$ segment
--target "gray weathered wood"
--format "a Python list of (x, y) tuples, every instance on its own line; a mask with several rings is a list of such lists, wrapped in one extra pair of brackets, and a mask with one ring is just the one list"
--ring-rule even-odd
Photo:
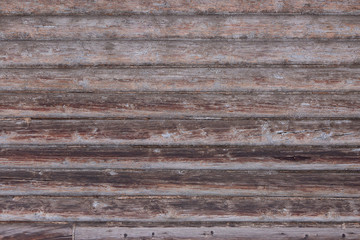
[(303, 239), (307, 236), (308, 239), (320, 240), (358, 239), (360, 236), (360, 231), (356, 228), (347, 228), (343, 229), (340, 227), (335, 228), (325, 227), (265, 227), (263, 228), (250, 226), (246, 227), (177, 227), (179, 228), (173, 227), (164, 228), (158, 227), (149, 227), (133, 228), (127, 227), (91, 226), (78, 226), (76, 229), (76, 239), (85, 240), (121, 239), (126, 234), (126, 239), (144, 239), (148, 240), (153, 239), (172, 239), (176, 240), (185, 239), (192, 239), (196, 240), (201, 239), (214, 239), (218, 240), (222, 239), (231, 240), (290, 240), (288, 239), (295, 240)]
[(15, 1), (3, 0), (0, 4), (0, 240), (80, 239), (216, 239), (289, 240), (302, 239), (311, 240), (360, 239), (360, 208), (360, 4), (359, 0), (151, 0), (72, 0), (66, 1), (32, 0)]
[(95, 1), (79, 0), (69, 0), (60, 4), (51, 0), (26, 0), (22, 1), (2, 0), (0, 7), (0, 13), (6, 15), (46, 15), (50, 14), (54, 15), (83, 14), (104, 14), (108, 15), (127, 14), (223, 14), (254, 13), (297, 13), (320, 14), (360, 14), (360, 6), (358, 0), (275, 0), (263, 0), (259, 1), (243, 0), (229, 0), (225, 1), (221, 0), (196, 0), (190, 2), (186, 0), (154, 0), (150, 1), (134, 0), (120, 0), (116, 1), (110, 0), (99, 0)]
[(360, 171), (345, 170), (341, 171), (312, 171), (308, 170), (304, 171), (262, 170), (253, 171), (225, 170), (207, 170), (149, 169), (145, 170), (129, 169), (125, 170), (111, 168), (106, 170), (76, 169), (63, 170), (31, 169), (27, 170), (19, 169), (0, 169), (0, 195), (44, 195), (77, 196), (105, 195), (109, 196), (132, 195), (193, 196), (206, 195), (229, 196), (297, 196), (320, 197), (360, 197)]
[(48, 239), (57, 240), (73, 240), (72, 235), (72, 228), (71, 224), (63, 223), (8, 223), (4, 222), (0, 224), (0, 239), (5, 240), (44, 240)]
[(201, 221), (205, 222), (209, 221), (272, 222), (276, 221), (281, 222), (305, 221), (332, 222), (343, 223), (349, 221), (358, 221), (360, 204), (359, 198), (321, 198), (281, 197), (232, 197), (206, 196), (192, 197), (164, 196), (134, 196), (112, 197), (57, 197), (35, 196), (9, 196), (0, 198), (0, 207), (2, 211), (0, 215), (0, 221), (81, 221), (96, 222), (119, 221), (148, 221), (159, 222), (170, 221), (174, 222)]
[(180, 91), (237, 91), (254, 90), (258, 91), (269, 90), (282, 90), (287, 91), (292, 90), (305, 91), (309, 90), (326, 91), (360, 91), (360, 69), (356, 68), (263, 68), (167, 68), (143, 67), (141, 68), (126, 68), (114, 69), (102, 68), (98, 69), (94, 68), (66, 69), (2, 69), (0, 72), (0, 90), (20, 90), (53, 91), (59, 90), (70, 91)]
[(183, 118), (188, 116), (199, 117), (280, 117), (334, 117), (351, 118), (360, 116), (360, 92), (314, 92), (310, 91), (304, 92), (281, 92), (277, 91), (263, 92), (254, 91), (238, 92), (221, 92), (217, 93), (207, 92), (200, 93), (194, 92), (169, 92), (165, 93), (151, 92), (91, 92), (79, 93), (57, 92), (25, 92), (1, 92), (0, 97), (0, 117), (63, 117), (67, 118), (76, 117), (125, 117), (129, 118), (136, 117), (144, 118), (149, 117), (179, 117)]
[(302, 144), (309, 145), (324, 144), (328, 145), (337, 144), (360, 144), (360, 123), (359, 119), (348, 120), (308, 119), (303, 120), (293, 119), (245, 119), (211, 120), (174, 120), (170, 119), (159, 120), (77, 120), (35, 119), (8, 119), (0, 120), (0, 142), (6, 144), (12, 143), (23, 144), (27, 143), (36, 144), (59, 143), (84, 144), (188, 144), (200, 144), (205, 145), (210, 144), (235, 145), (233, 144), (247, 145), (272, 144), (277, 145), (281, 144), (292, 145)]
[(314, 65), (352, 65), (360, 63), (360, 42), (356, 41), (292, 41), (288, 42), (280, 41), (265, 42), (220, 40), (166, 41), (141, 41), (0, 41), (0, 68), (21, 67), (61, 67), (94, 66), (167, 65), (173, 66), (178, 65), (235, 65), (239, 66), (256, 65), (295, 65), (299, 64)]
[(0, 40), (82, 40), (127, 39), (209, 39), (258, 39), (262, 40), (269, 39), (356, 39), (360, 37), (360, 17), (356, 16), (267, 16), (257, 15), (235, 16), (175, 16), (171, 15), (163, 16), (131, 16), (111, 17), (105, 16), (63, 17), (0, 17)]

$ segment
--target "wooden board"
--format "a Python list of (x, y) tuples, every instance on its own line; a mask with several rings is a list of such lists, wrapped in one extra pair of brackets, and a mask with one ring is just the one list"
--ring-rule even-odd
[(33, 240), (64, 239), (68, 240), (175, 239), (319, 240), (360, 239), (360, 228), (360, 0), (150, 0), (71, 0), (67, 1), (31, 0), (16, 1), (4, 0), (0, 2), (0, 240)]
[(127, 39), (255, 39), (351, 39), (358, 39), (360, 35), (360, 17), (356, 16), (279, 16), (275, 18), (271, 16), (251, 15), (241, 16), (175, 16), (171, 15), (163, 16), (128, 16), (106, 17), (101, 16), (81, 17), (1, 17), (0, 40), (82, 40)]
[(355, 228), (351, 228), (341, 229), (341, 227), (333, 228), (305, 227), (276, 227), (272, 228), (248, 227), (203, 227), (199, 228), (193, 227), (186, 227), (176, 228), (172, 227), (166, 228), (137, 228), (115, 227), (104, 226), (100, 227), (86, 226), (77, 226), (76, 237), (78, 239), (88, 239), (95, 240), (106, 239), (110, 240), (119, 239), (125, 235), (127, 239), (190, 239), (207, 239), (246, 240), (271, 240), (275, 239), (282, 240), (291, 240), (308, 238), (317, 240), (320, 239), (324, 240), (355, 239), (359, 238), (359, 230)]
[(71, 118), (76, 117), (97, 117), (150, 118), (188, 117), (192, 118), (205, 117), (225, 118), (230, 117), (333, 117), (352, 118), (360, 116), (360, 92), (352, 92), (281, 92), (277, 91), (263, 92), (252, 91), (246, 92), (223, 92), (219, 93), (205, 92), (201, 93), (193, 92), (169, 92), (165, 93), (151, 92), (113, 92), (109, 93), (95, 92), (70, 93), (66, 92), (16, 92), (11, 91), (0, 94), (0, 117), (22, 117), (26, 118), (53, 117)]
[(227, 170), (176, 170), (149, 169), (145, 170), (129, 169), (124, 170), (111, 168), (104, 170), (93, 170), (89, 169), (83, 170), (54, 170), (40, 169), (36, 170), (6, 169), (0, 169), (0, 195), (67, 195), (71, 196), (114, 195), (152, 195), (175, 196), (183, 195), (188, 196), (219, 195), (226, 196), (297, 196), (320, 197), (360, 197), (360, 171), (338, 171), (302, 171), (264, 170), (251, 171)]
[(150, 1), (134, 0), (120, 0), (116, 1), (108, 0), (98, 0), (94, 2), (85, 0), (70, 0), (60, 4), (50, 0), (27, 0), (19, 2), (8, 0), (2, 0), (0, 7), (0, 13), (4, 15), (45, 15), (96, 14), (112, 15), (123, 14), (228, 14), (251, 13), (288, 13), (331, 14), (347, 14), (360, 15), (360, 6), (358, 0), (320, 0), (263, 0), (254, 2), (250, 0), (229, 0), (225, 1), (221, 0), (196, 0), (191, 2), (184, 0), (154, 0)]
[(18, 90), (37, 91), (65, 91), (70, 92), (93, 91), (114, 91), (118, 92), (135, 91), (171, 92), (180, 91), (212, 92), (231, 91), (269, 91), (273, 90), (280, 91), (306, 91), (310, 89), (314, 91), (360, 91), (360, 70), (356, 68), (280, 68), (273, 67), (265, 68), (203, 68), (199, 67), (189, 68), (171, 68), (141, 67), (139, 68), (91, 68), (69, 69), (1, 69), (0, 74), (0, 91)]
[(360, 123), (359, 119), (348, 120), (310, 119), (305, 120), (291, 119), (274, 119), (270, 118), (254, 119), (187, 120), (176, 120), (172, 119), (160, 120), (115, 120), (103, 119), (95, 120), (63, 119), (59, 120), (49, 119), (25, 119), (14, 119), (0, 120), (1, 131), (0, 135), (2, 143), (33, 144), (59, 143), (84, 144), (158, 144), (167, 145), (172, 144), (229, 145), (261, 145), (280, 144), (293, 145), (297, 144), (314, 145), (324, 144), (328, 145), (341, 144), (347, 144), (360, 145)]
[(43, 240), (47, 239), (60, 240), (73, 240), (73, 233), (71, 224), (63, 223), (6, 223), (2, 222), (4, 223), (0, 223), (0, 239), (7, 240), (15, 240), (19, 239), (34, 240)]
[(183, 40), (165, 41), (152, 40), (145, 41), (141, 40), (135, 41), (130, 41), (0, 41), (0, 68), (39, 67), (116, 66), (169, 65), (173, 66), (224, 65), (246, 66), (253, 65), (297, 65), (301, 64), (312, 65), (357, 65), (360, 61), (360, 43), (356, 41), (282, 41), (264, 42), (244, 40), (240, 41), (208, 40)]
[(113, 197), (57, 197), (35, 196), (5, 196), (0, 198), (0, 206), (2, 210), (0, 217), (0, 221), (66, 221), (93, 222), (124, 221), (151, 221), (156, 222), (169, 221), (173, 222), (202, 221), (267, 222), (279, 222), (308, 221), (331, 222), (343, 223), (349, 221), (358, 221), (358, 210), (360, 206), (360, 198), (316, 198), (286, 197), (241, 197), (199, 196), (194, 197), (166, 196), (135, 196)]
[(1, 144), (0, 149), (1, 154), (0, 165), (4, 168), (39, 168), (43, 169), (50, 168), (60, 168), (107, 169), (116, 168), (123, 169), (212, 169), (235, 170), (352, 170), (360, 170), (360, 145), (258, 145), (142, 145), (94, 144), (90, 145), (78, 144), (48, 144), (44, 145), (28, 144)]
[[(72, 240), (74, 235), (75, 239), (92, 240), (111, 240), (124, 239), (125, 235), (127, 239), (197, 239), (207, 239), (210, 237), (213, 239), (225, 239), (230, 240), (234, 239), (249, 240), (271, 240), (275, 238), (283, 240), (294, 239), (300, 239), (307, 236), (311, 239), (318, 239), (337, 240), (342, 238), (356, 240), (360, 235), (356, 224), (327, 224), (331, 227), (322, 227), (321, 224), (301, 224), (305, 226), (298, 227), (287, 224), (274, 223), (272, 228), (265, 224), (250, 224), (232, 223), (231, 226), (206, 226), (211, 224), (204, 224), (205, 226), (195, 227), (179, 226), (177, 227), (171, 226), (171, 223), (157, 223), (162, 227), (130, 227), (125, 224), (117, 223), (95, 224), (72, 224), (72, 226), (62, 223), (0, 223), (0, 234), (1, 238), (10, 240), (23, 239), (31, 240), (48, 239), (59, 239)], [(142, 223), (144, 226), (149, 224)]]

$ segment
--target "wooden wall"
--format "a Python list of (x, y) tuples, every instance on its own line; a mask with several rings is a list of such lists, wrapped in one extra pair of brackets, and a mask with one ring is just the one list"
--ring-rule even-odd
[(77, 239), (105, 240), (124, 239), (243, 239), (253, 240), (338, 239), (360, 239), (360, 0), (354, 0), (130, 0), (19, 0), (0, 0), (0, 239)]

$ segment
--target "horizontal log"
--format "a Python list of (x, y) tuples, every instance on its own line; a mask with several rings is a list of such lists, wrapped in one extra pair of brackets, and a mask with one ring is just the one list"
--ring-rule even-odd
[(177, 93), (171, 92), (166, 93), (150, 92), (95, 92), (78, 93), (58, 92), (1, 92), (0, 97), (0, 117), (76, 117), (124, 117), (128, 118), (139, 117), (185, 117), (190, 116), (197, 117), (272, 117), (276, 116), (287, 117), (360, 117), (360, 92), (253, 92), (248, 92), (227, 92), (213, 93), (181, 92)]
[(270, 170), (258, 171), (220, 170), (203, 170), (153, 169), (149, 170), (123, 169), (112, 169), (103, 170), (87, 169), (71, 170), (27, 169), (0, 169), (0, 195), (4, 196), (8, 195), (17, 196), (31, 195), (72, 196), (100, 196), (105, 195), (109, 196), (120, 195), (175, 195), (196, 196), (207, 195), (240, 196), (287, 196), (330, 197), (360, 197), (360, 170), (352, 171), (348, 170), (342, 171), (280, 171)]
[(14, 143), (19, 144), (30, 143), (35, 144), (58, 143), (87, 144), (191, 144), (240, 144), (244, 145), (251, 144), (285, 144), (289, 145), (300, 144), (360, 144), (360, 125), (358, 119), (350, 120), (327, 120), (311, 119), (307, 120), (287, 119), (240, 119), (218, 120), (105, 120), (62, 120), (50, 119), (34, 120), (26, 119), (14, 119), (0, 120), (1, 138), (2, 143)]
[(70, 224), (62, 223), (8, 223), (0, 223), (0, 239), (7, 240), (25, 239), (28, 240), (43, 240), (47, 239), (58, 240), (72, 240), (72, 227)]
[(236, 170), (342, 170), (350, 169), (360, 170), (360, 146), (317, 145), (313, 146), (288, 146), (282, 145), (248, 146), (241, 145), (233, 146), (220, 145), (196, 146), (192, 145), (176, 146), (163, 145), (159, 146), (153, 145), (142, 146), (128, 145), (104, 145), (100, 144), (90, 145), (53, 145), (48, 143), (44, 145), (31, 145), (4, 144), (0, 145), (0, 165), (5, 168), (21, 167), (26, 168), (86, 168), (90, 169), (97, 168), (115, 168), (148, 169), (156, 168), (169, 169), (213, 169)]
[(301, 39), (351, 39), (360, 37), (360, 18), (356, 16), (258, 16), (251, 15), (241, 16), (150, 16), (131, 16), (111, 17), (97, 16), (75, 17), (1, 17), (0, 40), (98, 40), (121, 39), (210, 39)]
[[(180, 222), (174, 221), (124, 221), (118, 222), (114, 221), (102, 222), (75, 222), (75, 230), (82, 227), (87, 228), (97, 227), (100, 229), (104, 227), (115, 228), (139, 229), (144, 228), (168, 228), (166, 229), (177, 228), (207, 228), (223, 227), (232, 228), (259, 228), (257, 229), (266, 228), (300, 228), (306, 228), (311, 229), (315, 228), (322, 229), (320, 228), (345, 229), (358, 229), (360, 225), (359, 221), (333, 222), (326, 221), (320, 222), (313, 222), (305, 221), (291, 222), (287, 221), (283, 222), (277, 221), (272, 222), (264, 221), (255, 222), (237, 221), (184, 221)], [(67, 222), (65, 222), (57, 222), (63, 224)]]
[[(289, 238), (302, 239), (307, 235), (310, 239), (320, 239), (337, 240), (341, 238), (345, 235), (346, 239), (357, 239), (360, 237), (358, 228), (352, 224), (345, 224), (345, 228), (339, 224), (335, 225), (330, 223), (322, 224), (310, 224), (296, 223), (300, 226), (287, 226), (288, 224), (271, 223), (271, 225), (261, 224), (239, 224), (230, 223), (231, 227), (214, 226), (204, 227), (198, 223), (187, 223), (184, 227), (177, 223), (172, 224), (181, 226), (169, 226), (168, 228), (169, 223), (155, 223), (150, 227), (142, 227), (150, 224), (145, 222), (140, 223), (131, 223), (132, 227), (124, 227), (122, 223), (75, 223), (74, 232), (75, 239), (93, 240), (114, 239), (122, 239), (126, 233), (126, 239), (203, 239), (211, 237), (213, 239), (244, 239), (261, 240), (284, 239), (288, 240)], [(69, 224), (63, 223), (21, 223), (0, 223), (0, 236), (4, 239), (10, 239), (14, 240), (19, 238), (28, 240), (57, 239), (71, 240), (72, 238)], [(225, 225), (220, 223), (216, 223), (220, 225)]]
[(79, 221), (83, 222), (132, 221), (150, 221), (154, 222), (161, 221), (179, 222), (190, 221), (209, 221), (272, 222), (314, 221), (321, 222), (337, 222), (358, 221), (360, 204), (359, 198), (331, 198), (267, 197), (189, 197), (165, 196), (103, 197), (56, 197), (34, 196), (0, 197), (0, 221)]
[(204, 227), (200, 228), (194, 227), (171, 227), (167, 228), (155, 227), (144, 227), (134, 228), (98, 226), (84, 226), (76, 227), (76, 239), (83, 240), (103, 240), (104, 238), (109, 239), (119, 239), (126, 234), (126, 239), (143, 239), (147, 240), (154, 239), (172, 239), (176, 240), (185, 239), (192, 239), (196, 240), (201, 239), (209, 239), (209, 238), (218, 240), (222, 239), (231, 240), (275, 240), (304, 239), (308, 236), (308, 239), (321, 240), (328, 239), (326, 240), (353, 239), (358, 239), (360, 236), (360, 231), (356, 228), (346, 228), (346, 229), (326, 227), (268, 227), (264, 228), (248, 226), (250, 227)]
[(336, 91), (340, 89), (346, 91), (360, 90), (360, 69), (356, 68), (149, 68), (144, 67), (140, 68), (107, 69), (105, 68), (95, 69), (91, 68), (77, 69), (2, 69), (0, 72), (0, 91), (13, 90), (26, 90), (57, 91), (62, 90), (69, 91), (224, 91), (267, 90), (304, 91), (308, 90), (325, 91)]
[(189, 2), (185, 0), (154, 0), (150, 2), (138, 0), (117, 0), (119, 1), (105, 0), (90, 1), (82, 0), (72, 0), (64, 2), (60, 4), (50, 0), (28, 0), (19, 2), (8, 0), (3, 0), (0, 4), (0, 14), (5, 15), (50, 15), (89, 14), (104, 14), (108, 15), (129, 14), (137, 14), (141, 13), (150, 14), (210, 14), (265, 13), (294, 13), (327, 14), (354, 14), (358, 15), (360, 12), (360, 6), (358, 0), (329, 0), (325, 1), (313, 0), (263, 0), (254, 2), (249, 0), (229, 0), (225, 1), (219, 0), (210, 0), (204, 1), (198, 0)]
[(234, 65), (238, 66), (257, 65), (291, 65), (295, 64), (318, 65), (351, 65), (360, 63), (360, 41), (292, 41), (288, 42), (280, 41), (267, 42), (247, 41), (214, 40), (172, 41), (141, 41), (0, 41), (0, 68), (25, 67), (65, 67), (88, 66), (116, 66), (171, 65)]

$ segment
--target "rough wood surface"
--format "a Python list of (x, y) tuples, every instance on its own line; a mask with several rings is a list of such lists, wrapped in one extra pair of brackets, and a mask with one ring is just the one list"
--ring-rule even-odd
[(56, 195), (69, 196), (134, 195), (193, 196), (209, 195), (242, 196), (297, 196), (320, 197), (360, 197), (360, 171), (347, 170), (343, 171), (296, 171), (264, 170), (250, 171), (228, 170), (206, 170), (152, 169), (146, 170), (126, 169), (116, 169), (112, 168), (104, 170), (78, 169), (70, 170), (53, 170), (41, 169), (37, 170), (5, 169), (0, 169), (0, 195)]
[(0, 239), (5, 240), (44, 240), (48, 239), (55, 240), (73, 240), (72, 235), (72, 225), (64, 223), (59, 224), (51, 223), (0, 223)]
[(0, 0), (0, 239), (8, 240), (83, 239), (95, 240), (136, 239), (178, 239), (327, 240), (360, 238), (360, 101), (360, 0), (154, 0), (150, 1), (136, 0), (24, 0), (20, 1)]
[[(311, 239), (320, 240), (340, 240), (345, 233), (345, 239), (358, 239), (360, 235), (359, 229), (347, 223), (343, 226), (335, 225), (331, 227), (323, 227), (319, 224), (315, 225), (296, 227), (283, 224), (274, 223), (273, 227), (250, 224), (238, 227), (233, 226), (223, 227), (219, 226), (205, 227), (158, 227), (126, 227), (111, 223), (99, 224), (93, 225), (88, 223), (84, 224), (74, 224), (74, 230), (73, 234), (76, 239), (85, 240), (111, 240), (124, 239), (124, 234), (126, 234), (126, 239), (196, 239), (216, 239), (267, 240), (279, 239), (282, 240), (297, 239), (302, 239), (306, 236)], [(73, 238), (70, 230), (71, 226), (62, 223), (58, 224), (52, 223), (0, 223), (0, 238), (6, 240), (16, 240), (20, 239), (35, 240), (56, 239), (70, 240)], [(166, 225), (161, 223), (157, 225)]]
[(209, 196), (188, 197), (168, 196), (142, 196), (110, 197), (57, 197), (35, 196), (6, 196), (0, 198), (0, 221), (7, 221), (95, 221), (99, 222), (114, 221), (175, 221), (237, 221), (256, 222), (260, 221), (271, 222), (275, 221), (284, 222), (303, 221), (336, 222), (358, 221), (360, 204), (360, 198), (313, 198), (291, 197), (231, 197)]
[(140, 68), (131, 68), (109, 69), (105, 68), (61, 69), (2, 69), (0, 72), (0, 90), (4, 91), (8, 90), (65, 91), (159, 91), (195, 91), (199, 92), (206, 91), (243, 91), (247, 90), (266, 91), (270, 90), (297, 91), (315, 90), (320, 91), (360, 91), (360, 69), (356, 68), (247, 68), (168, 68), (142, 67)]
[(93, 40), (126, 39), (220, 39), (289, 39), (356, 39), (360, 37), (360, 17), (356, 16), (265, 16), (258, 15), (238, 16), (169, 16), (139, 16), (104, 17), (102, 16), (70, 17), (0, 17), (0, 40)]
[(238, 92), (222, 92), (218, 93), (206, 92), (201, 93), (193, 92), (169, 92), (165, 93), (151, 92), (87, 92), (79, 93), (57, 92), (1, 92), (0, 99), (0, 117), (63, 117), (67, 118), (76, 117), (139, 117), (143, 118), (150, 117), (184, 117), (188, 116), (199, 117), (275, 117), (283, 116), (294, 117), (360, 117), (360, 92), (315, 92), (311, 91), (303, 92), (281, 92), (277, 91), (263, 92), (254, 91)]
[(352, 169), (360, 170), (360, 146), (318, 145), (314, 146), (308, 145), (299, 146), (271, 145), (255, 145), (251, 146), (241, 145), (208, 145), (204, 146), (198, 145), (115, 145), (108, 144), (80, 145), (54, 145), (49, 143), (45, 145), (27, 144), (0, 144), (0, 166), (6, 168), (62, 168), (74, 168), (95, 169), (99, 168), (150, 169), (154, 168), (163, 169), (212, 169), (241, 170), (342, 170)]
[(94, 66), (171, 65), (186, 65), (235, 65), (239, 66), (254, 65), (292, 65), (296, 64), (317, 65), (352, 65), (360, 63), (360, 43), (356, 41), (273, 41), (256, 41), (244, 40), (240, 41), (220, 40), (198, 40), (152, 41), (131, 41), (0, 41), (0, 68), (25, 67), (61, 67)]
[(0, 143), (30, 143), (35, 144), (58, 143), (95, 144), (103, 143), (118, 144), (199, 144), (226, 144), (230, 145), (243, 144), (265, 144), (308, 144), (360, 144), (360, 123), (359, 119), (349, 120), (331, 120), (311, 119), (307, 120), (287, 119), (245, 119), (213, 120), (175, 120), (171, 119), (161, 120), (81, 120), (74, 119), (70, 120), (64, 119), (60, 120), (52, 119), (32, 120), (26, 119), (14, 119), (0, 120)]
[(358, 0), (276, 0), (262, 0), (258, 1), (244, 0), (229, 0), (225, 1), (221, 0), (197, 0), (193, 1), (183, 0), (154, 0), (150, 1), (134, 0), (120, 0), (116, 1), (110, 0), (98, 0), (94, 1), (80, 0), (71, 0), (59, 3), (49, 0), (28, 0), (20, 1), (4, 0), (0, 2), (0, 14), (7, 15), (50, 15), (89, 14), (103, 14), (107, 15), (130, 14), (227, 14), (250, 13), (287, 13), (330, 14), (349, 14), (360, 15), (360, 5)]
[(214, 239), (219, 240), (221, 239), (232, 240), (297, 240), (307, 238), (308, 239), (321, 240), (358, 239), (360, 236), (360, 231), (356, 228), (331, 228), (301, 227), (270, 227), (264, 228), (250, 227), (204, 227), (200, 228), (194, 227), (182, 227), (176, 228), (172, 227), (166, 228), (154, 228), (148, 227), (136, 228), (116, 227), (100, 226), (102, 227), (82, 226), (76, 228), (76, 239), (85, 240), (111, 240), (120, 239), (126, 234), (126, 239), (144, 239), (148, 240), (153, 239), (172, 239), (176, 240), (181, 239), (192, 239), (196, 240), (201, 239)]

